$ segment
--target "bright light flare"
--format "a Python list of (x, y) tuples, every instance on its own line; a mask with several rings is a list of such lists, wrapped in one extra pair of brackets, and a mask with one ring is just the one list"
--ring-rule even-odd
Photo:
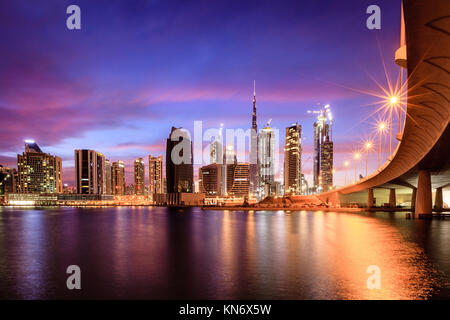
[(364, 146), (366, 150), (371, 150), (373, 147), (373, 143), (370, 141), (366, 141), (368, 142), (365, 142)]
[(397, 104), (397, 103), (399, 100), (400, 99), (396, 96), (391, 96), (389, 99), (390, 104), (393, 105)]

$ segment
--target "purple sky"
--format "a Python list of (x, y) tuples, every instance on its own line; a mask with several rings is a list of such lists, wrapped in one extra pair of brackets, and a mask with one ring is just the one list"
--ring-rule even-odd
[[(362, 0), (258, 1), (149, 1), (14, 1), (0, 2), (0, 164), (16, 167), (16, 154), (23, 151), (23, 139), (34, 138), (43, 150), (63, 158), (64, 182), (73, 184), (73, 150), (78, 148), (95, 149), (105, 154), (112, 161), (125, 160), (127, 167), (127, 180), (131, 183), (132, 159), (165, 153), (165, 141), (172, 125), (192, 129), (194, 120), (202, 120), (204, 129), (224, 124), (226, 128), (248, 128), (251, 124), (253, 80), (256, 80), (258, 119), (259, 128), (272, 117), (272, 126), (281, 129), (283, 145), (285, 127), (297, 121), (303, 126), (304, 172), (311, 181), (313, 116), (306, 113), (319, 103), (331, 105), (335, 119), (334, 128), (336, 180), (337, 185), (344, 183), (343, 163), (360, 144), (361, 138), (370, 135), (375, 118), (363, 120), (377, 108), (369, 105), (379, 99), (348, 88), (378, 90), (370, 75), (385, 85), (381, 53), (392, 76), (399, 71), (392, 60), (399, 43), (400, 23), (400, 0), (370, 1)], [(71, 31), (66, 28), (66, 7), (71, 4), (80, 5), (82, 14), (82, 30)], [(382, 30), (366, 29), (366, 8), (372, 4), (380, 5)], [(370, 168), (375, 169), (379, 162), (375, 152), (370, 159)], [(354, 171), (349, 170), (349, 180)]]

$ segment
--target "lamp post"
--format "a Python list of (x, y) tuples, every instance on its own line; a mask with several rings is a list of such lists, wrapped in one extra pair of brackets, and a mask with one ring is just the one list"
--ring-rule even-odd
[(382, 136), (386, 129), (386, 123), (383, 121), (379, 123), (378, 126), (379, 142), (379, 169), (381, 166), (381, 149)]
[(393, 107), (394, 109), (398, 102), (398, 100), (399, 100), (397, 96), (391, 96), (389, 99), (390, 108), (389, 109), (390, 114), (389, 119), (389, 157), (391, 156), (392, 150), (392, 125)]
[(345, 185), (347, 185), (347, 170), (348, 172), (349, 161), (345, 161), (344, 163), (345, 171)]
[(372, 143), (373, 142), (369, 141), (368, 142), (367, 141), (365, 145), (366, 153), (366, 160), (365, 175), (367, 178), (368, 170), (368, 155), (369, 151), (372, 147)]
[(357, 171), (358, 161), (360, 157), (360, 153), (358, 152), (357, 151), (354, 155), (355, 163), (355, 180), (354, 180), (356, 184), (357, 178)]

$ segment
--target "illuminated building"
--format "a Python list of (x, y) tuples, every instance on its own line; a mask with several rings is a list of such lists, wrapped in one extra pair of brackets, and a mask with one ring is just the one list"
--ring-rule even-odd
[(112, 163), (112, 171), (111, 169), (112, 175), (112, 182), (113, 194), (116, 195), (123, 195), (125, 192), (125, 181), (124, 162), (120, 160)]
[(145, 165), (144, 160), (143, 158), (139, 158), (134, 161), (134, 194), (139, 195), (144, 195), (145, 191)]
[(193, 164), (192, 140), (190, 140), (189, 133), (184, 129), (172, 127), (170, 135), (167, 140), (166, 151), (166, 171), (167, 193), (176, 193), (180, 192), (187, 193), (194, 193)]
[(252, 118), (252, 124), (250, 138), (250, 151), (249, 155), (250, 177), (250, 193), (254, 194), (258, 191), (259, 181), (259, 160), (258, 154), (259, 150), (258, 139), (257, 118), (256, 109), (256, 86), (254, 81), (253, 107)]
[(105, 186), (106, 194), (110, 195), (113, 194), (112, 187), (112, 171), (110, 160), (106, 159), (105, 160)]
[[(332, 133), (332, 123), (333, 121), (329, 107), (327, 104), (323, 109), (318, 112), (319, 114), (316, 121), (313, 126), (314, 130), (314, 152), (313, 175), (313, 187), (316, 192), (322, 192), (323, 190), (321, 170), (323, 166), (322, 163), (322, 156), (323, 152), (322, 149), (326, 140), (329, 144), (332, 140), (332, 134), (330, 138), (330, 134)], [(332, 142), (331, 145), (327, 145), (326, 149), (333, 148)], [(333, 157), (333, 153), (331, 149), (331, 157)], [(330, 153), (327, 149), (326, 155)], [(326, 123), (329, 119), (330, 124)], [(325, 169), (327, 166), (325, 164)], [(332, 182), (332, 176), (331, 179)]]
[(276, 138), (274, 129), (270, 128), (268, 123), (266, 127), (262, 129), (258, 137), (259, 167), (260, 196), (262, 198), (270, 195), (275, 191), (273, 188), (275, 180), (275, 175), (276, 155), (275, 142)]
[(61, 158), (42, 152), (38, 145), (33, 140), (25, 140), (25, 152), (21, 155), (17, 155), (18, 168), (17, 191), (20, 193), (62, 193), (63, 189), (62, 182), (62, 163)]
[(227, 188), (226, 188), (228, 196), (240, 197), (244, 197), (249, 195), (250, 180), (250, 171), (248, 163), (233, 163), (235, 164), (230, 164), (226, 166), (227, 170)]
[(284, 194), (293, 194), (298, 195), (302, 193), (301, 166), (301, 157), (302, 153), (301, 140), (301, 126), (296, 123), (296, 124), (286, 128), (285, 131), (286, 136), (285, 137), (284, 160)]
[(163, 168), (163, 158), (161, 154), (159, 157), (154, 157), (150, 155), (149, 156), (149, 194), (153, 196), (155, 194), (165, 193), (164, 191)]
[(223, 157), (222, 152), (223, 154), (223, 150), (222, 145), (223, 147), (222, 138), (223, 125), (222, 123), (220, 129), (219, 133), (219, 137), (216, 137), (214, 141), (211, 142), (210, 147), (210, 164), (221, 164), (222, 162)]
[(324, 141), (321, 148), (321, 169), (320, 167), (321, 178), (322, 190), (325, 191), (331, 190), (333, 186), (333, 142), (329, 141), (329, 137), (327, 136)]
[(76, 194), (106, 194), (106, 161), (104, 155), (94, 150), (89, 150), (83, 149), (74, 151), (75, 161), (75, 176)]
[(125, 189), (124, 195), (131, 196), (135, 195), (135, 185), (133, 184), (128, 184), (130, 185), (125, 184), (125, 188), (124, 191)]
[(237, 156), (233, 146), (232, 145), (228, 145), (224, 150), (223, 159), (223, 164), (233, 164), (237, 163)]
[(14, 169), (6, 167), (1, 166), (0, 164), (0, 197), (2, 197), (6, 194), (11, 193), (15, 193), (16, 191), (16, 187), (17, 171)]
[(224, 180), (222, 176), (223, 172), (223, 165), (215, 163), (205, 166), (199, 168), (199, 191), (209, 196), (222, 196), (222, 189), (223, 191), (222, 183)]

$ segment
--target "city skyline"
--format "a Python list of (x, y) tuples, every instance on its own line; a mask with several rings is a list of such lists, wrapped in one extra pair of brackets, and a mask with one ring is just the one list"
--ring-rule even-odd
[[(12, 167), (25, 139), (32, 138), (49, 152), (62, 157), (65, 183), (74, 184), (73, 149), (96, 149), (112, 160), (124, 160), (127, 184), (133, 180), (133, 162), (135, 158), (164, 154), (165, 136), (172, 125), (191, 129), (194, 120), (201, 120), (209, 127), (218, 127), (221, 122), (228, 128), (247, 128), (254, 80), (258, 83), (258, 123), (260, 127), (271, 117), (273, 126), (282, 130), (296, 121), (304, 127), (304, 172), (310, 182), (312, 170), (312, 134), (308, 127), (315, 119), (305, 112), (319, 103), (331, 105), (337, 119), (334, 135), (336, 166), (340, 166), (349, 157), (351, 146), (359, 143), (356, 134), (366, 123), (358, 123), (375, 109), (366, 105), (373, 103), (373, 98), (347, 88), (377, 88), (368, 74), (383, 83), (379, 46), (392, 76), (398, 69), (391, 60), (392, 50), (398, 46), (400, 4), (384, 2), (383, 28), (374, 32), (362, 27), (357, 29), (349, 20), (356, 12), (359, 16), (367, 6), (363, 1), (349, 1), (343, 5), (349, 10), (341, 10), (338, 18), (332, 6), (323, 3), (282, 5), (268, 2), (240, 3), (238, 13), (220, 2), (203, 10), (201, 3), (186, 8), (180, 5), (170, 11), (169, 4), (153, 4), (138, 3), (137, 9), (127, 4), (108, 4), (109, 10), (104, 12), (104, 5), (80, 1), (84, 16), (82, 31), (72, 33), (59, 25), (58, 10), (65, 12), (63, 4), (52, 6), (44, 3), (45, 10), (34, 12), (23, 9), (20, 2), (2, 4), (2, 12), (8, 12), (5, 29), (14, 30), (14, 40), (2, 32), (9, 45), (0, 55), (8, 82), (2, 83), (0, 109), (3, 116), (1, 121), (0, 163)], [(337, 41), (333, 34), (338, 20), (340, 29), (350, 38)], [(320, 8), (325, 18), (318, 21), (307, 17)], [(173, 19), (156, 19), (158, 12), (172, 12)], [(224, 38), (240, 50), (231, 50), (222, 42)], [(343, 184), (343, 173), (337, 171), (337, 184)], [(161, 26), (167, 27), (165, 36), (157, 36)], [(173, 48), (181, 44), (187, 49), (178, 53)], [(276, 46), (266, 46), (268, 36)], [(23, 125), (11, 127), (12, 120)], [(43, 16), (46, 22), (35, 27)], [(102, 27), (93, 29), (94, 20)], [(35, 41), (22, 41), (31, 35)], [(353, 70), (351, 77), (343, 70)], [(223, 30), (223, 22), (231, 27)], [(97, 39), (104, 44), (97, 48)], [(178, 26), (185, 23), (182, 31)], [(331, 53), (330, 48), (339, 48)]]

